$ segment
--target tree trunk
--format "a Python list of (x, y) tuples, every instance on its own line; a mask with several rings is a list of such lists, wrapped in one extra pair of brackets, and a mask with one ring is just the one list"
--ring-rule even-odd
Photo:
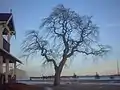
[(55, 73), (54, 82), (54, 86), (56, 86), (60, 85), (60, 78), (61, 72), (57, 70)]
[(55, 68), (55, 73), (54, 82), (54, 86), (60, 85), (60, 78), (63, 67), (67, 59), (68, 58), (64, 57), (63, 58), (58, 67), (57, 68), (56, 70)]

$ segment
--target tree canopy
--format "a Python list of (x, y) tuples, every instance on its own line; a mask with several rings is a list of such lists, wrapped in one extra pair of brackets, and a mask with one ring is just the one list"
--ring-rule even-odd
[(45, 58), (46, 62), (52, 62), (54, 66), (55, 72), (55, 76), (58, 71), (61, 75), (61, 72), (67, 60), (73, 56), (79, 53), (81, 54), (98, 56), (102, 56), (106, 54), (110, 51), (110, 46), (106, 45), (103, 45), (99, 43), (99, 29), (97, 25), (93, 23), (91, 19), (93, 17), (85, 15), (83, 16), (82, 16), (77, 13), (69, 8), (66, 8), (62, 5), (57, 5), (53, 10), (49, 16), (43, 19), (41, 24), (40, 26), (40, 30), (38, 31), (34, 30), (28, 31), (25, 37), (26, 37), (22, 45), (22, 49), (24, 53), (25, 54), (23, 55), (28, 57), (37, 53), (40, 53), (40, 56), (42, 56)]

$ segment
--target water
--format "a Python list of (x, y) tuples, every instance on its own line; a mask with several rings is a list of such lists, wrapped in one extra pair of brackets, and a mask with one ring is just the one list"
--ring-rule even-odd
[[(61, 84), (68, 84), (69, 83), (70, 84), (76, 82), (74, 81), (79, 82), (81, 80), (90, 80), (94, 81), (92, 80), (96, 81), (94, 80), (99, 81), (101, 82), (97, 83), (98, 84), (103, 85), (108, 85), (106, 84), (113, 85), (120, 85), (120, 83), (116, 82), (118, 83), (114, 83), (113, 81), (120, 80), (120, 77), (119, 76), (115, 76), (114, 79), (110, 79), (110, 77), (102, 76), (101, 75), (100, 79), (95, 79), (95, 77), (93, 76), (87, 76), (89, 77), (85, 76), (81, 76), (81, 77), (75, 79), (73, 78), (62, 78)], [(19, 83), (32, 84), (53, 84), (53, 79), (51, 80), (52, 79), (42, 80), (34, 80), (32, 81), (27, 79), (25, 80), (18, 80)], [(79, 84), (97, 84), (95, 83), (97, 82), (82, 82)], [(106, 81), (109, 80), (111, 81)], [(105, 81), (102, 81), (103, 80)]]
[[(79, 77), (79, 80), (96, 80), (95, 78), (94, 76), (83, 76)], [(98, 79), (97, 80), (107, 80), (111, 80), (111, 78), (107, 76), (100, 76), (100, 78)], [(120, 80), (120, 76), (114, 76), (113, 80)]]
[[(85, 82), (82, 83), (76, 82), (60, 82), (61, 85), (70, 84), (77, 84), (90, 85), (120, 85), (120, 83), (108, 82), (98, 82), (100, 83), (92, 82), (93, 83), (90, 82), (86, 83), (88, 82), (83, 83)], [(17, 81), (20, 83), (24, 83), (29, 85), (42, 84), (51, 84), (52, 86), (53, 82), (48, 82), (34, 81)]]
[[(81, 76), (78, 78), (61, 78), (61, 80), (116, 80), (120, 80), (120, 76), (114, 76), (114, 78), (112, 79), (110, 77), (106, 76), (100, 76), (100, 78), (99, 79), (95, 79), (95, 77), (93, 76)], [(22, 80), (25, 81), (23, 80), (27, 81), (25, 80), (31, 80), (28, 78), (25, 78), (21, 79), (16, 79), (18, 80)], [(38, 81), (43, 79), (31, 79), (34, 80), (38, 80)], [(50, 81), (54, 79), (48, 79), (46, 80), (50, 80)]]

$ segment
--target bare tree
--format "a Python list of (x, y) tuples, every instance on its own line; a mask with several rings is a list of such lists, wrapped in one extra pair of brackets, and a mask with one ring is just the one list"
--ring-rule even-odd
[(102, 45), (98, 43), (99, 35), (98, 27), (94, 24), (92, 22), (91, 17), (87, 16), (81, 16), (77, 13), (68, 8), (66, 8), (62, 5), (59, 5), (55, 7), (52, 12), (48, 17), (43, 19), (41, 26), (39, 31), (32, 30), (27, 33), (22, 47), (24, 52), (24, 56), (26, 56), (28, 57), (32, 55), (34, 56), (35, 54), (40, 53), (45, 59), (45, 63), (48, 62), (53, 64), (55, 72), (54, 85), (59, 85), (60, 83), (60, 76), (63, 68), (67, 60), (68, 60), (73, 56), (79, 53), (81, 54), (98, 56), (102, 56), (109, 52), (110, 48), (109, 46), (103, 45)]

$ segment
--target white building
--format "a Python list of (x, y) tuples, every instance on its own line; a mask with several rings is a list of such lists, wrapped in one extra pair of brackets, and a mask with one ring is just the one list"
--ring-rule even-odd
[[(10, 74), (9, 76), (10, 64), (12, 63), (14, 68), (13, 70), (13, 72), (14, 70), (13, 75), (16, 76), (16, 64), (19, 63), (23, 63), (15, 57), (10, 53), (10, 45), (11, 47), (10, 41), (12, 36), (17, 34), (16, 33), (14, 26), (13, 17), (12, 13), (0, 13), (0, 83), (4, 83), (4, 80), (7, 84), (8, 83), (10, 79), (11, 82), (12, 77), (11, 79), (9, 78)], [(5, 74), (3, 71), (3, 65), (5, 65)], [(5, 77), (5, 81), (4, 79)]]

